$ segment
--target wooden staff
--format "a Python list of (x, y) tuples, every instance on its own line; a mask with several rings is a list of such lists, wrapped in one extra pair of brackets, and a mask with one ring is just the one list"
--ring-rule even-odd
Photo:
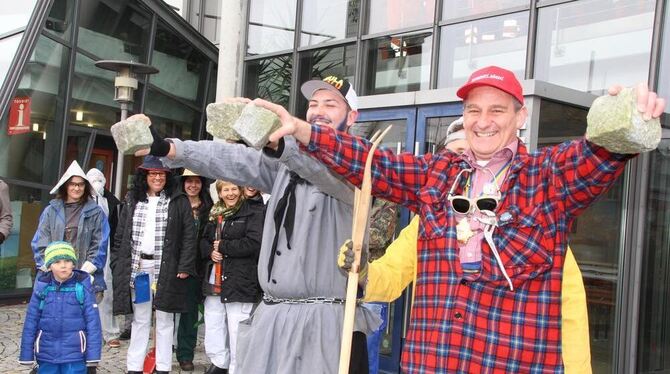
[(361, 255), (367, 224), (370, 207), (371, 197), (371, 166), (374, 153), (383, 138), (391, 128), (389, 125), (381, 134), (379, 130), (374, 134), (370, 140), (373, 143), (367, 155), (362, 184), (360, 189), (356, 188), (355, 193), (353, 211), (352, 234), (352, 240), (354, 255), (354, 261), (348, 274), (347, 289), (340, 355), (338, 374), (347, 374), (349, 371), (353, 330), (356, 305)]

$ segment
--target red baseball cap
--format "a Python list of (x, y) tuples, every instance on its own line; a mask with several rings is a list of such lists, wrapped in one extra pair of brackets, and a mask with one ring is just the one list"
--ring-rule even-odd
[(510, 71), (497, 66), (490, 66), (478, 70), (472, 73), (467, 82), (459, 88), (456, 95), (464, 100), (472, 89), (481, 86), (490, 86), (501, 90), (511, 95), (523, 105), (524, 101), (522, 88), (514, 73)]

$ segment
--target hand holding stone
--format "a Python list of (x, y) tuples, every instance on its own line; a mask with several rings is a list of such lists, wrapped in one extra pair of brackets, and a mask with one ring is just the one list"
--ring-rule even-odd
[(656, 93), (649, 90), (646, 84), (640, 84), (635, 88), (624, 88), (620, 86), (613, 86), (608, 90), (609, 95), (600, 97), (595, 100), (587, 116), (587, 123), (586, 138), (593, 143), (601, 146), (614, 153), (631, 154), (648, 151), (655, 149), (660, 141), (661, 129), (659, 118), (665, 108), (665, 100), (657, 97)]

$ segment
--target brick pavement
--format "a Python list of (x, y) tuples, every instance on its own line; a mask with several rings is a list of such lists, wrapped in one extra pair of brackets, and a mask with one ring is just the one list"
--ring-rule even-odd
[[(7, 306), (0, 307), (0, 373), (28, 373), (29, 369), (18, 364), (18, 360), (20, 341), (26, 304)], [(97, 373), (112, 373), (117, 374), (126, 372), (126, 366), (125, 366), (128, 341), (121, 341), (121, 348), (115, 348), (103, 347), (102, 354), (102, 360), (98, 369)], [(194, 358), (195, 370), (193, 373), (203, 373), (209, 364), (204, 352), (203, 339), (203, 329), (200, 328), (198, 341), (195, 352), (195, 360)], [(173, 357), (173, 368), (171, 373), (182, 373), (176, 360)]]

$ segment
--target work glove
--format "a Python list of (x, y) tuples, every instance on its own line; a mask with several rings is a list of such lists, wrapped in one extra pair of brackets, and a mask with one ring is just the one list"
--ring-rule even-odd
[[(346, 276), (351, 269), (353, 263), (355, 258), (353, 248), (353, 243), (351, 239), (347, 239), (344, 244), (340, 247), (338, 257), (338, 266), (341, 272)], [(359, 269), (359, 283), (363, 282), (367, 278), (368, 260), (369, 251), (366, 245), (364, 245), (361, 251), (361, 257)]]
[(151, 146), (149, 154), (159, 157), (163, 157), (167, 156), (170, 150), (170, 142), (167, 141), (159, 135), (153, 125), (149, 127), (153, 138), (153, 142)]

